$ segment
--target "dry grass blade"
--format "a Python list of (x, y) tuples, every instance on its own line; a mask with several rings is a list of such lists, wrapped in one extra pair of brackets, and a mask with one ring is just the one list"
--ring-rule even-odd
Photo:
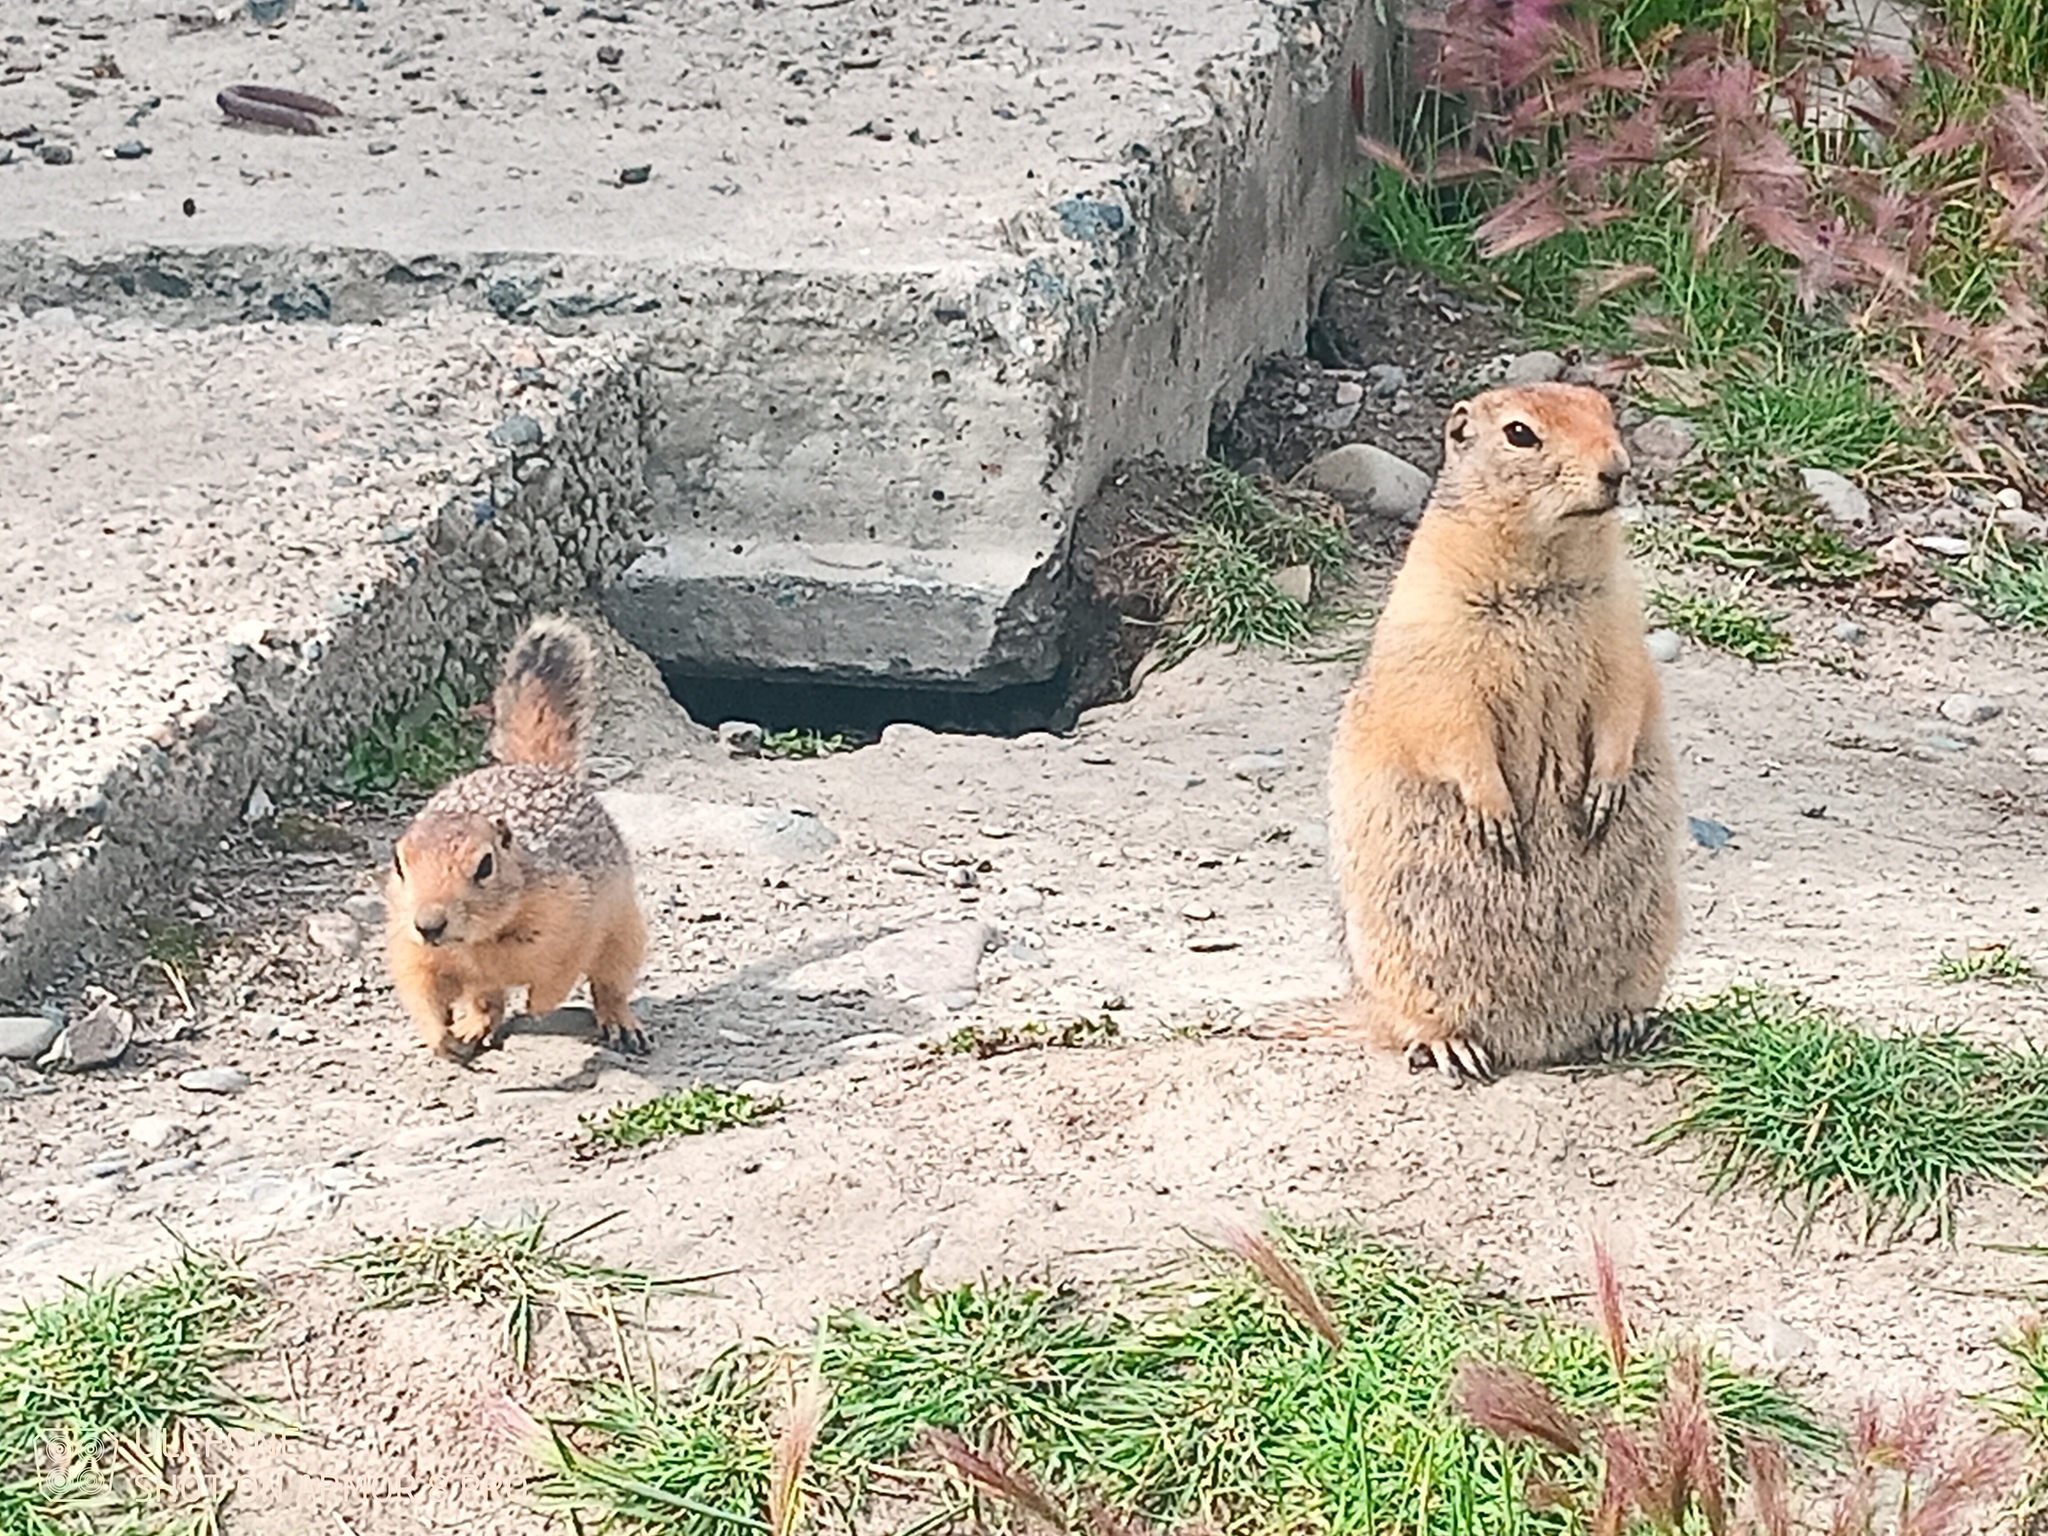
[(1541, 1382), (1527, 1372), (1511, 1366), (1467, 1360), (1458, 1367), (1451, 1389), (1453, 1405), (1477, 1426), (1506, 1440), (1541, 1443), (1565, 1455), (1578, 1456), (1584, 1449), (1584, 1428)]
[(941, 1428), (930, 1428), (925, 1432), (931, 1448), (969, 1484), (1005, 1502), (1056, 1531), (1066, 1531), (1069, 1522), (1057, 1502), (1027, 1474), (1013, 1466), (1003, 1452), (992, 1448), (986, 1453), (975, 1450), (956, 1432)]
[(1744, 1455), (1758, 1536), (1792, 1536), (1793, 1528), (1790, 1507), (1791, 1483), (1790, 1465), (1782, 1446), (1774, 1439), (1745, 1434), (1743, 1442)]
[(1281, 1253), (1268, 1237), (1241, 1227), (1231, 1226), (1224, 1230), (1224, 1241), (1231, 1250), (1246, 1261), (1267, 1285), (1277, 1292), (1304, 1321), (1334, 1349), (1342, 1349), (1344, 1341), (1342, 1330), (1323, 1299), (1295, 1264)]
[(1625, 1380), (1630, 1357), (1629, 1333), (1623, 1306), (1617, 1270), (1611, 1251), (1604, 1240), (1596, 1237), (1593, 1243), (1594, 1296), (1597, 1322), (1613, 1364), (1617, 1381)]
[(829, 1395), (815, 1361), (811, 1370), (800, 1385), (793, 1386), (788, 1407), (773, 1448), (768, 1496), (769, 1523), (773, 1536), (793, 1536), (800, 1518), (802, 1481), (824, 1420)]

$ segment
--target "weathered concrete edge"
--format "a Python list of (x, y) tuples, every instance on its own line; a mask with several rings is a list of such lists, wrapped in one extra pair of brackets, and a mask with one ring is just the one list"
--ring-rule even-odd
[(314, 786), (337, 766), (349, 742), (382, 712), (410, 704), (438, 679), (452, 678), (478, 689), (494, 677), (500, 652), (529, 612), (558, 604), (589, 603), (636, 555), (650, 527), (642, 464), (646, 385), (642, 364), (631, 359), (581, 381), (581, 403), (559, 414), (538, 452), (500, 465), (487, 518), (467, 491), (446, 503), (418, 554), (402, 557), (352, 614), (290, 648), (251, 647), (231, 657), (220, 678), (219, 700), (164, 748), (138, 742), (83, 807), (51, 807), (39, 821), (17, 827), (0, 853), (0, 998), (24, 1005), (54, 988), (124, 915), (178, 894), (198, 858), (235, 822), (258, 786), (277, 799)]

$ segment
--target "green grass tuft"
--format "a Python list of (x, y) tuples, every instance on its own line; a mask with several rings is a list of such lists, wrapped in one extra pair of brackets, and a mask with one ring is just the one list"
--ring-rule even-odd
[(1167, 648), (1168, 661), (1177, 661), (1205, 646), (1282, 647), (1298, 645), (1314, 634), (1318, 620), (1310, 604), (1275, 585), (1275, 572), (1306, 565), (1318, 587), (1336, 581), (1344, 572), (1352, 550), (1348, 527), (1330, 504), (1287, 495), (1269, 495), (1249, 478), (1216, 463), (1204, 472), (1204, 502), (1193, 524), (1180, 534), (1167, 595), (1175, 620)]
[(480, 764), (488, 728), (467, 709), (452, 686), (444, 682), (408, 709), (379, 719), (352, 743), (332, 786), (338, 792), (357, 801), (384, 803), (399, 795), (425, 796)]
[(1121, 1041), (1121, 1026), (1106, 1011), (1095, 1018), (1077, 1017), (1057, 1028), (1039, 1020), (1031, 1020), (1020, 1026), (985, 1026), (970, 1023), (937, 1040), (926, 1043), (926, 1049), (935, 1054), (971, 1056), (980, 1059), (1032, 1049), (1069, 1048), (1111, 1045)]
[[(972, 1444), (1006, 1441), (1009, 1461), (1064, 1499), (1084, 1494), (1163, 1529), (1198, 1520), (1229, 1536), (1296, 1531), (1399, 1531), (1419, 1536), (1516, 1536), (1559, 1530), (1555, 1517), (1531, 1513), (1527, 1482), (1536, 1454), (1474, 1429), (1446, 1401), (1453, 1370), (1466, 1358), (1503, 1359), (1533, 1371), (1571, 1408), (1648, 1412), (1669, 1354), (1642, 1349), (1618, 1387), (1605, 1342), (1592, 1329), (1515, 1305), (1426, 1268), (1399, 1250), (1360, 1235), (1332, 1231), (1285, 1233), (1279, 1245), (1319, 1294), (1343, 1341), (1334, 1347), (1247, 1266), (1215, 1257), (1197, 1273), (1116, 1306), (1073, 1292), (998, 1281), (927, 1293), (909, 1286), (893, 1311), (836, 1311), (821, 1322), (813, 1356), (827, 1398), (803, 1488), (819, 1528), (854, 1528), (872, 1496), (888, 1496), (890, 1529), (961, 1514), (924, 1445), (927, 1429), (955, 1430)], [(591, 1389), (580, 1416), (560, 1427), (542, 1490), (546, 1501), (620, 1533), (765, 1531), (771, 1458), (789, 1358), (733, 1353), (681, 1390), (614, 1382)], [(1825, 1452), (1835, 1442), (1781, 1389), (1715, 1362), (1708, 1367), (1709, 1397), (1727, 1425), (1767, 1430), (1799, 1448)]]
[(663, 1138), (701, 1134), (755, 1124), (783, 1109), (781, 1098), (764, 1098), (702, 1082), (685, 1089), (666, 1092), (633, 1105), (614, 1105), (602, 1117), (584, 1116), (579, 1118), (593, 1141), (621, 1149), (637, 1147)]
[(2048, 631), (2048, 546), (2008, 539), (2000, 529), (1989, 529), (1968, 558), (1946, 567), (1951, 581), (1983, 617), (1995, 623)]
[(846, 735), (799, 728), (764, 733), (761, 742), (761, 756), (780, 759), (815, 758), (854, 750), (854, 744)]
[(1711, 594), (1680, 593), (1660, 588), (1648, 594), (1648, 604), (1655, 621), (1702, 644), (1721, 649), (1751, 662), (1768, 663), (1782, 659), (1792, 648), (1791, 638), (1772, 618), (1735, 599)]
[(2008, 984), (2031, 983), (2036, 977), (2035, 968), (2027, 957), (2008, 944), (2001, 942), (1968, 950), (1960, 956), (1943, 955), (1937, 959), (1932, 972), (1934, 979), (1950, 983), (1962, 983), (1981, 980)]
[(395, 1308), (454, 1301), (505, 1308), (504, 1330), (509, 1351), (521, 1370), (528, 1368), (536, 1323), (543, 1311), (612, 1318), (620, 1301), (686, 1291), (705, 1276), (665, 1279), (579, 1259), (567, 1250), (616, 1216), (615, 1212), (558, 1239), (549, 1238), (544, 1214), (496, 1228), (477, 1221), (433, 1231), (374, 1238), (363, 1247), (326, 1261), (354, 1275), (366, 1305), (375, 1308)]
[(1830, 1203), (1842, 1201), (1859, 1209), (1866, 1240), (1884, 1226), (1895, 1236), (1930, 1218), (1943, 1238), (1951, 1237), (1956, 1206), (1966, 1189), (1979, 1183), (2034, 1184), (2048, 1161), (2048, 1058), (2035, 1052), (1972, 1044), (1951, 1031), (1871, 1036), (1796, 993), (1739, 987), (1670, 1011), (1674, 1037), (1666, 1060), (1688, 1077), (1692, 1096), (1682, 1115), (1651, 1138), (1656, 1146), (1691, 1137), (1708, 1148), (1711, 1188), (1717, 1195), (1750, 1180), (1802, 1211), (1808, 1224)]
[(13, 1536), (81, 1536), (164, 1528), (156, 1508), (175, 1492), (168, 1462), (188, 1426), (249, 1427), (265, 1421), (258, 1407), (226, 1385), (221, 1372), (254, 1352), (267, 1301), (257, 1283), (226, 1259), (187, 1249), (163, 1269), (89, 1283), (68, 1282), (56, 1300), (0, 1313), (0, 1528)]

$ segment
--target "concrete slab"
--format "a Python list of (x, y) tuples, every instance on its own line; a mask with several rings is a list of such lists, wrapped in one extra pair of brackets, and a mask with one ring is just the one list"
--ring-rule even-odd
[(10, 598), (0, 637), (0, 997), (27, 998), (131, 904), (168, 891), (259, 787), (278, 800), (337, 768), (347, 743), (378, 711), (405, 706), (441, 676), (483, 684), (513, 628), (534, 604), (583, 601), (625, 568), (648, 524), (640, 446), (641, 372), (619, 338), (560, 340), (445, 305), (381, 326), (234, 324), (195, 330), (46, 309), (27, 320), (0, 309), (0, 583)]
[[(1072, 517), (1118, 455), (1201, 452), (1213, 404), (1237, 392), (1256, 354), (1298, 343), (1315, 281), (1333, 249), (1351, 152), (1353, 67), (1376, 79), (1377, 32), (1367, 0), (754, 0), (750, 1), (412, 0), (293, 6), (270, 28), (223, 3), (224, 24), (189, 27), (149, 5), (111, 0), (89, 16), (58, 5), (14, 22), (0, 67), (0, 131), (18, 133), (0, 177), (0, 300), (204, 323), (260, 317), (351, 323), (387, 318), (439, 297), (560, 332), (629, 334), (646, 341), (655, 395), (645, 463), (659, 539), (610, 597), (620, 627), (668, 666), (690, 671), (992, 687), (1047, 678), (1060, 666)], [(319, 94), (345, 109), (319, 137), (227, 122), (214, 93), (244, 80)]]

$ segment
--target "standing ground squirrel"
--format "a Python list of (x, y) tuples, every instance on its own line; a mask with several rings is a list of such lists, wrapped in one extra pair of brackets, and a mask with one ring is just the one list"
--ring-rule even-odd
[(1357, 1026), (1373, 1041), (1454, 1079), (1612, 1055), (1646, 1044), (1678, 932), (1676, 774), (1656, 675), (1644, 641), (1641, 603), (1614, 508), (1630, 465), (1606, 397), (1591, 388), (1554, 384), (1490, 390), (1454, 407), (1445, 425), (1445, 463), (1378, 622), (1368, 662), (1344, 702), (1330, 768), (1332, 860), (1339, 883)]
[(462, 1058), (490, 1041), (505, 1019), (508, 989), (524, 986), (526, 1012), (537, 1017), (557, 1008), (585, 975), (604, 1043), (633, 1051), (647, 1048), (629, 999), (647, 946), (630, 857), (618, 829), (585, 780), (582, 760), (594, 713), (594, 659), (587, 635), (565, 618), (534, 619), (513, 645), (489, 707), (491, 764), (449, 783), (431, 798), (397, 843), (387, 887), (387, 956), (394, 981), (426, 1044), (441, 1055)]

